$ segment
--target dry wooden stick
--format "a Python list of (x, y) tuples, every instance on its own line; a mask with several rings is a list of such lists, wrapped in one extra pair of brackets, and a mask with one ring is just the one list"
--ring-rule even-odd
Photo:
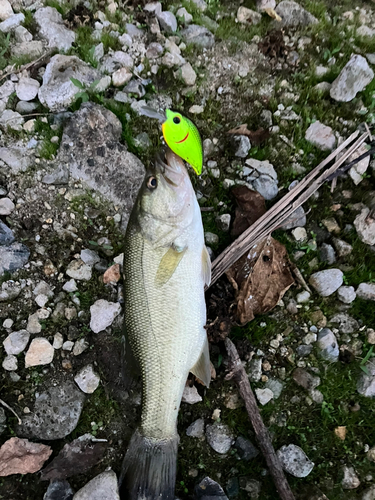
[[(314, 169), (299, 183), (267, 212), (243, 233), (228, 247), (216, 258), (212, 265), (212, 274), (211, 285), (247, 251), (282, 225), (287, 218), (300, 206), (308, 200), (311, 196), (326, 180), (335, 171), (345, 162), (348, 157), (352, 155), (369, 136), (368, 131), (357, 139), (360, 132), (356, 131), (322, 162)], [(321, 174), (320, 173), (326, 165), (330, 162), (351, 143), (356, 140), (341, 157), (329, 168)]]
[(277, 490), (282, 500), (296, 500), (290, 488), (272, 444), (270, 435), (262, 420), (255, 398), (250, 385), (249, 379), (240, 359), (236, 348), (231, 340), (227, 337), (225, 340), (225, 345), (229, 359), (230, 372), (226, 377), (227, 380), (233, 379), (236, 383), (239, 389), (239, 393), (244, 401), (246, 409), (254, 429), (258, 444), (266, 460), (270, 472)]
[(0, 75), (0, 82), (8, 76), (19, 73), (33, 66), (42, 60), (49, 57), (52, 53), (52, 51), (48, 51), (42, 55), (38, 58), (32, 61), (21, 66), (16, 70), (15, 65), (12, 65), (12, 70), (7, 73), (3, 74), (5, 75)]
[(0, 404), (2, 405), (14, 414), (18, 420), (18, 424), (21, 425), (22, 423), (21, 419), (20, 418), (16, 413), (6, 402), (1, 399), (0, 400)]

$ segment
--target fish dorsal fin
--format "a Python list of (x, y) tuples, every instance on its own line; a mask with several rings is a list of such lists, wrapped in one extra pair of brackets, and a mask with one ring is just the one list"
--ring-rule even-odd
[(156, 273), (155, 282), (157, 286), (162, 286), (167, 283), (174, 273), (177, 267), (180, 262), (186, 251), (187, 247), (179, 251), (173, 246), (171, 246), (161, 259), (159, 266)]
[(195, 365), (190, 369), (191, 374), (192, 373), (203, 382), (206, 387), (209, 387), (210, 382), (211, 378), (211, 371), (209, 354), (209, 350), (208, 341), (206, 335), (202, 350), (199, 358)]
[(202, 274), (205, 285), (209, 286), (211, 281), (211, 260), (207, 249), (205, 245), (204, 244), (202, 251)]

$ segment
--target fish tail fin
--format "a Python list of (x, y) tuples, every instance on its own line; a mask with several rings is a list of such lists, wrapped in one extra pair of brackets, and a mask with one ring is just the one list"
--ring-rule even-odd
[(120, 496), (121, 500), (175, 500), (174, 496), (176, 477), (177, 451), (179, 439), (178, 435), (169, 439), (159, 440), (153, 438), (145, 437), (137, 429), (131, 439), (123, 462), (121, 475), (119, 480), (120, 488)]

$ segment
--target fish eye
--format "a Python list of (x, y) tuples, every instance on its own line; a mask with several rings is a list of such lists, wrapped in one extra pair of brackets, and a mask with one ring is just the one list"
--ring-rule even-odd
[(179, 124), (181, 121), (181, 119), (177, 116), (176, 115), (173, 119), (173, 121), (175, 124)]
[(157, 181), (156, 177), (152, 176), (151, 176), (147, 179), (147, 183), (146, 184), (148, 188), (152, 190), (156, 188), (157, 186)]

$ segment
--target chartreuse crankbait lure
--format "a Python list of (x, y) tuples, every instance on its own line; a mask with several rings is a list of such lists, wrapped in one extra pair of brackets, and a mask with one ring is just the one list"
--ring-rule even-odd
[(157, 119), (162, 123), (162, 130), (164, 138), (167, 144), (172, 151), (190, 164), (196, 173), (200, 175), (202, 171), (203, 163), (203, 150), (202, 141), (198, 130), (191, 120), (190, 120), (179, 113), (166, 109), (166, 116), (147, 106), (143, 106), (140, 110), (140, 114)]

